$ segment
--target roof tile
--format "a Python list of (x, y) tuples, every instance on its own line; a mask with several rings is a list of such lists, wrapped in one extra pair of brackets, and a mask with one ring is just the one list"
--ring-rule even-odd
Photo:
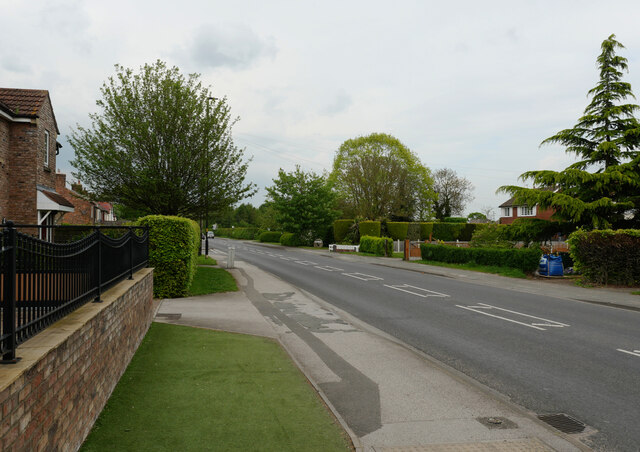
[(33, 117), (37, 117), (41, 107), (48, 96), (48, 91), (44, 90), (23, 89), (9, 88), (0, 88), (0, 103), (9, 108), (11, 114), (18, 116)]

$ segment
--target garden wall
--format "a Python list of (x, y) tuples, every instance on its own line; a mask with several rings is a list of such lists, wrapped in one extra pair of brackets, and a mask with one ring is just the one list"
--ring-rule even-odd
[(153, 269), (145, 268), (136, 273), (133, 280), (125, 280), (102, 294), (102, 303), (88, 303), (18, 347), (16, 355), (22, 359), (18, 363), (0, 365), (0, 451), (41, 451), (46, 450), (77, 451), (88, 434), (138, 347), (152, 320)]

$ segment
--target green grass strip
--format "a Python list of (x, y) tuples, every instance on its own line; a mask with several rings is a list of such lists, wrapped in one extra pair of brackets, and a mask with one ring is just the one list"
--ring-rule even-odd
[(527, 278), (527, 275), (521, 270), (507, 267), (493, 266), (487, 266), (469, 263), (465, 264), (446, 263), (442, 262), (426, 260), (410, 261), (414, 263), (450, 268), (468, 270), (485, 273), (496, 274), (503, 276), (515, 278)]
[(271, 340), (263, 338), (154, 322), (81, 449), (82, 452), (103, 451), (301, 451), (347, 451), (351, 448), (344, 432), (326, 409), (317, 394), (280, 346)]
[(208, 256), (202, 255), (198, 255), (197, 258), (196, 264), (199, 265), (217, 265), (217, 261), (214, 259)]
[(221, 292), (238, 291), (238, 288), (235, 280), (232, 275), (228, 273), (225, 269), (208, 267), (198, 267), (195, 275), (189, 290), (189, 295), (202, 295)]

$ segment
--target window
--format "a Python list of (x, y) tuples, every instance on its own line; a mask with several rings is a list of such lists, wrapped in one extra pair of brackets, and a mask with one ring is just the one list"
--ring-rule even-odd
[(519, 208), (519, 216), (535, 216), (535, 207), (521, 206)]
[(44, 167), (47, 168), (49, 167), (49, 159), (50, 139), (49, 132), (45, 130), (44, 152)]
[(502, 210), (502, 217), (510, 217), (512, 216), (511, 211), (511, 207), (503, 207)]

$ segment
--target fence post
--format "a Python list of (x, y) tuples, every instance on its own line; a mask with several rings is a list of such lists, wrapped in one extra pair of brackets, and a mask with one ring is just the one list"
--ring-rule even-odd
[(410, 241), (409, 239), (405, 239), (404, 248), (404, 256), (403, 260), (409, 261), (410, 259)]
[(133, 260), (133, 238), (134, 240), (133, 233), (134, 235), (133, 230), (130, 226), (129, 229), (129, 250), (130, 270), (128, 279), (131, 280), (133, 279), (133, 269), (134, 265)]
[(5, 257), (4, 292), (4, 302), (2, 307), (3, 325), (3, 333), (7, 335), (6, 341), (8, 350), (2, 355), (2, 364), (8, 364), (15, 363), (19, 360), (16, 357), (16, 324), (15, 320), (16, 302), (16, 293), (15, 282), (16, 284), (17, 233), (13, 222), (9, 221), (6, 224), (9, 234), (9, 238), (8, 251)]
[(101, 232), (99, 227), (95, 227), (96, 232), (98, 241), (97, 266), (97, 296), (94, 300), (95, 303), (99, 303), (103, 301), (101, 300), (102, 272), (102, 245)]

